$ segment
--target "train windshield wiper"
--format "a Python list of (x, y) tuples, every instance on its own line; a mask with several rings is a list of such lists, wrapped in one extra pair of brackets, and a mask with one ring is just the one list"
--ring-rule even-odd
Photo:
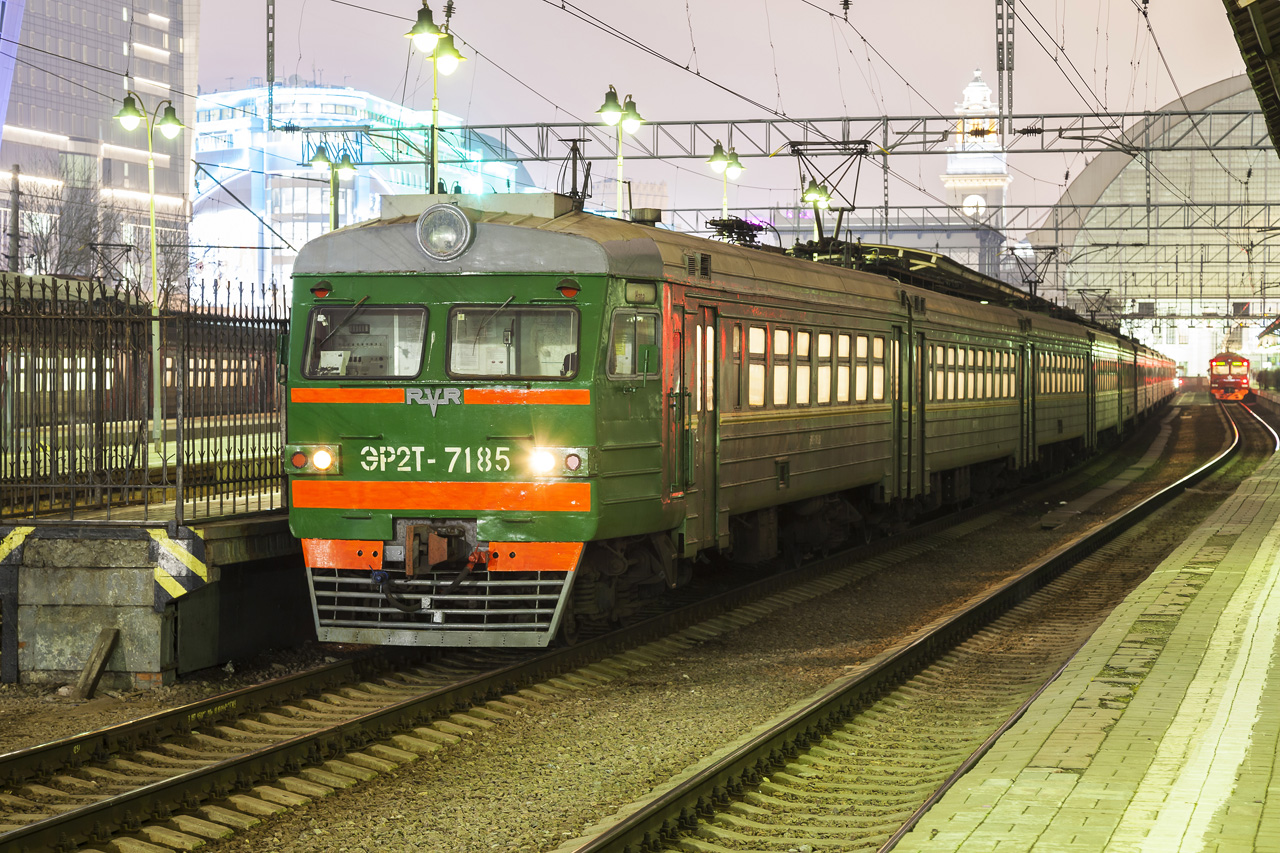
[(477, 346), (484, 328), (514, 300), (514, 293), (497, 309), (487, 316), (478, 327), (473, 344), (473, 348)]
[(354, 317), (360, 312), (370, 296), (365, 294), (352, 308), (317, 345), (317, 349), (322, 349), (325, 343), (333, 337)]

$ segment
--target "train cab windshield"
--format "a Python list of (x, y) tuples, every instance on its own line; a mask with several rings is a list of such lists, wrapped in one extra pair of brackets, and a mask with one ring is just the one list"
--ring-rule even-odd
[(363, 300), (353, 305), (335, 305), (313, 308), (308, 321), (302, 374), (311, 379), (364, 378), (401, 378), (417, 376), (422, 368), (427, 311), (421, 306), (367, 306)]
[(448, 371), (451, 376), (485, 378), (567, 379), (577, 375), (579, 346), (579, 317), (577, 309), (564, 307), (504, 306), (489, 305), (455, 306), (449, 315)]
[(1229, 361), (1224, 360), (1222, 361), (1216, 361), (1211, 364), (1212, 373), (1216, 375), (1235, 375), (1237, 376), (1246, 375), (1248, 371), (1248, 366), (1247, 362), (1236, 360)]

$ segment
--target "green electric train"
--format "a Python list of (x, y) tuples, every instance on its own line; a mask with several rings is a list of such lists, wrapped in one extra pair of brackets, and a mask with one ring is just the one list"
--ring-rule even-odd
[(743, 566), (864, 538), (941, 507), (991, 494), (1032, 472), (1060, 466), (1128, 430), (1173, 394), (1174, 364), (1156, 352), (928, 252), (865, 246), (836, 248), (827, 258), (805, 259), (586, 213), (562, 195), (493, 195), (388, 199), (382, 217), (324, 235), (303, 247), (294, 266), (291, 328), (288, 340), (286, 466), (291, 530), (302, 540), (318, 633), (322, 641), (423, 646), (535, 646), (628, 617), (653, 593), (685, 584), (709, 551)]

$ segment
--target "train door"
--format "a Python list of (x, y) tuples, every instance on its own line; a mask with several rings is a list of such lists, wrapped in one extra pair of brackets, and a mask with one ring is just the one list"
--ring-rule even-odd
[(672, 305), (664, 333), (666, 354), (663, 358), (664, 386), (666, 393), (666, 404), (664, 408), (663, 443), (666, 450), (664, 454), (663, 471), (666, 495), (674, 502), (683, 499), (685, 491), (686, 454), (685, 449), (685, 411), (688, 395), (685, 382), (684, 313), (682, 305)]
[[(708, 306), (686, 305), (684, 313), (683, 385), (686, 390), (683, 396), (681, 431), (682, 478), (685, 497), (684, 554), (690, 557), (699, 549), (716, 543), (719, 531), (716, 468), (718, 401), (718, 340), (715, 308)], [(724, 522), (726, 538), (728, 532), (726, 515)]]
[(898, 463), (895, 473), (894, 494), (902, 499), (910, 498), (921, 492), (919, 482), (923, 468), (923, 383), (919, 373), (924, 344), (923, 335), (913, 344), (910, 328), (895, 327), (892, 346), (894, 374), (891, 387), (893, 392), (893, 454)]
[(1094, 358), (1095, 334), (1088, 332), (1089, 349), (1084, 358), (1084, 387), (1086, 398), (1086, 434), (1085, 439), (1086, 447), (1091, 450), (1096, 448), (1098, 431), (1097, 412), (1098, 392)]
[(1038, 370), (1037, 361), (1037, 349), (1032, 343), (1021, 346), (1019, 354), (1020, 363), (1018, 373), (1020, 396), (1021, 454), (1023, 467), (1033, 464), (1037, 459), (1036, 440), (1036, 406)]

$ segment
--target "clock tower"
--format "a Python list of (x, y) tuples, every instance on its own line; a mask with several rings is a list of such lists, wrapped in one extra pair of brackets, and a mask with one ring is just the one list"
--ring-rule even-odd
[(995, 275), (1000, 247), (1003, 242), (1004, 208), (1008, 186), (1012, 179), (1007, 170), (1006, 155), (1001, 146), (998, 109), (991, 103), (992, 90), (977, 70), (963, 93), (963, 101), (956, 106), (955, 145), (948, 148), (946, 173), (942, 177), (947, 202), (953, 209), (953, 217), (961, 217), (979, 230), (981, 247), (978, 268), (985, 273)]

